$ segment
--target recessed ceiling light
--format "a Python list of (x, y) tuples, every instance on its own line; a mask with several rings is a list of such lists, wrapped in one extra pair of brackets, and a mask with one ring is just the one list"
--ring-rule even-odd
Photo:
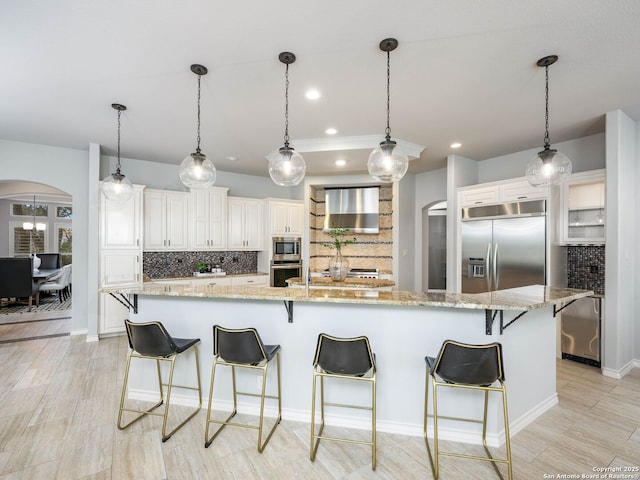
[(233, 162), (237, 160), (237, 157), (233, 156), (228, 156), (224, 158), (227, 160)]
[(330, 135), (334, 135), (338, 133), (337, 129), (333, 128), (327, 128), (325, 131), (326, 134)]
[(463, 145), (462, 144), (458, 142), (455, 142), (450, 145), (450, 148), (455, 149), (459, 148)]
[(312, 89), (307, 90), (305, 94), (305, 97), (310, 100), (315, 100), (319, 99), (321, 95), (319, 91), (315, 89), (312, 88)]
[(346, 160), (342, 159), (339, 159), (335, 161), (335, 165), (341, 167), (346, 165)]

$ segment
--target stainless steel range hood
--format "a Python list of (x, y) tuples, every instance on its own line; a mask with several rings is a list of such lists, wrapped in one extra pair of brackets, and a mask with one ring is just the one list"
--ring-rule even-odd
[(327, 232), (334, 227), (348, 228), (355, 233), (379, 233), (379, 187), (354, 187), (350, 188), (325, 188), (325, 218), (323, 231)]

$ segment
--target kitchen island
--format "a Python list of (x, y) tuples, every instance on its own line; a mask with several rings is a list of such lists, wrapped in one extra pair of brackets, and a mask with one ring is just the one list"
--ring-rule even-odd
[[(421, 293), (394, 291), (251, 287), (219, 287), (164, 285), (151, 282), (135, 289), (103, 289), (104, 293), (121, 294), (132, 299), (138, 313), (130, 312), (131, 321), (160, 321), (177, 337), (199, 337), (202, 341), (200, 360), (204, 392), (208, 392), (210, 367), (212, 363), (212, 327), (216, 324), (231, 328), (256, 327), (265, 343), (282, 345), (282, 398), (284, 419), (310, 422), (312, 364), (318, 333), (325, 333), (341, 337), (368, 336), (378, 360), (378, 431), (421, 436), (422, 430), (426, 355), (435, 356), (444, 340), (451, 339), (474, 344), (501, 342), (503, 346), (511, 430), (513, 435), (557, 402), (555, 366), (556, 358), (556, 322), (554, 315), (556, 307), (589, 295), (592, 291), (535, 286), (478, 294)], [(461, 411), (482, 417), (482, 403), (476, 392), (443, 392), (440, 400), (444, 416)], [(132, 397), (151, 400), (154, 390), (154, 365), (140, 366), (131, 374)], [(440, 438), (479, 443), (482, 434), (476, 425), (442, 421)], [(344, 383), (329, 390), (327, 401), (339, 403), (348, 400), (368, 404), (368, 390)], [(370, 421), (359, 413), (327, 410), (327, 424), (367, 429)], [(502, 424), (500, 402), (490, 397), (487, 441), (494, 445), (501, 443)], [(212, 408), (228, 410), (231, 403), (229, 375), (221, 375), (216, 381), (217, 394)], [(238, 375), (239, 388), (257, 392), (256, 374)], [(176, 366), (178, 375), (195, 381), (190, 358)], [(248, 401), (239, 405), (240, 412), (257, 413), (257, 404)], [(194, 398), (175, 394), (174, 401), (194, 404)], [(275, 371), (270, 371), (267, 388), (273, 385)]]

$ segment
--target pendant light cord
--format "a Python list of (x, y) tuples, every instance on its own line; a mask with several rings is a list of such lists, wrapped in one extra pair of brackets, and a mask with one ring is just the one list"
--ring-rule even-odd
[(391, 140), (390, 133), (391, 133), (390, 126), (390, 51), (387, 51), (387, 105), (386, 103), (387, 111), (387, 125), (385, 130), (386, 136), (386, 140), (389, 141)]
[(550, 149), (549, 126), (549, 65), (546, 65), (545, 68), (545, 126), (544, 149), (546, 150)]
[(289, 65), (287, 62), (285, 70), (285, 125), (284, 142), (284, 146), (289, 149), (289, 137), (288, 128), (289, 124), (288, 113), (289, 105), (288, 101), (289, 83)]
[(200, 134), (201, 124), (200, 113), (201, 115), (201, 109), (200, 105), (201, 101), (201, 76), (202, 75), (198, 74), (198, 82), (197, 105), (197, 144), (196, 153), (201, 154), (200, 146), (201, 138)]
[(118, 110), (117, 115), (117, 161), (116, 174), (119, 175), (121, 174), (120, 151), (120, 145), (121, 117), (121, 110)]

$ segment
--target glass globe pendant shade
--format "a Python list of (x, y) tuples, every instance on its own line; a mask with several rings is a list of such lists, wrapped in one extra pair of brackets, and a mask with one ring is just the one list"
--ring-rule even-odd
[(384, 183), (389, 183), (399, 180), (404, 176), (408, 169), (408, 156), (396, 149), (396, 141), (386, 140), (380, 143), (380, 146), (375, 148), (369, 156), (367, 164), (369, 174), (375, 179)]
[(130, 199), (133, 193), (133, 186), (130, 180), (118, 170), (116, 172), (108, 176), (103, 180), (102, 187), (103, 193), (107, 199), (117, 202), (125, 202)]
[(216, 170), (214, 165), (205, 155), (197, 151), (184, 159), (180, 164), (179, 175), (182, 182), (186, 187), (193, 189), (205, 189), (211, 187), (214, 183), (216, 179)]
[(539, 187), (559, 184), (571, 174), (572, 168), (571, 162), (567, 156), (554, 149), (546, 148), (540, 152), (535, 157), (527, 163), (526, 176), (529, 183), (533, 186)]
[(294, 186), (299, 184), (304, 178), (306, 170), (306, 165), (303, 157), (292, 148), (286, 145), (279, 149), (278, 153), (269, 159), (269, 173), (275, 184), (282, 186)]

